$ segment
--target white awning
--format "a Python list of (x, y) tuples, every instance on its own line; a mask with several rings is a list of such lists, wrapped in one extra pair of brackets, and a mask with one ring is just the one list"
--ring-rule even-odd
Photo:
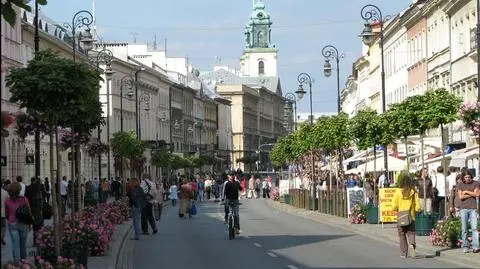
[(346, 165), (351, 162), (365, 160), (365, 156), (369, 153), (368, 152), (367, 150), (363, 150), (351, 157), (343, 161), (343, 164)]
[(467, 167), (467, 162), (468, 160), (473, 158), (478, 157), (479, 153), (478, 148), (477, 146), (469, 148), (467, 151), (466, 151), (460, 154), (455, 155), (452, 159), (450, 163), (450, 166), (462, 168), (465, 167)]
[[(406, 169), (406, 161), (390, 156), (388, 156), (388, 170), (391, 171), (400, 171)], [(385, 170), (383, 156), (376, 158), (376, 171), (381, 171)], [(374, 171), (375, 160), (372, 160), (367, 163), (363, 165), (362, 169), (366, 172), (370, 172)]]

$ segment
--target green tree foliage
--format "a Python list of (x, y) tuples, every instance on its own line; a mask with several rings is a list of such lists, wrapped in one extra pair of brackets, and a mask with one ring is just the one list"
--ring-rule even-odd
[[(22, 0), (2, 0), (1, 6), (1, 10), (2, 18), (12, 27), (14, 27), (16, 22), (17, 12), (16, 14), (15, 8), (22, 8), (30, 12), (31, 12), (31, 8), (27, 3), (30, 1)], [(37, 0), (39, 5), (45, 5), (47, 4), (47, 0)]]
[(349, 130), (357, 146), (357, 148), (361, 150), (370, 149), (374, 147), (376, 142), (373, 136), (376, 136), (375, 131), (376, 127), (370, 125), (375, 125), (378, 121), (378, 116), (377, 112), (373, 110), (368, 108), (360, 111), (350, 120), (349, 125)]
[(299, 156), (295, 155), (295, 152), (293, 147), (293, 143), (295, 135), (294, 134), (290, 134), (286, 136), (279, 139), (272, 149), (270, 153), (270, 158), (272, 163), (274, 167), (278, 168), (288, 163), (294, 162)]
[(347, 113), (340, 113), (339, 115), (335, 115), (326, 117), (324, 121), (317, 121), (317, 130), (320, 131), (315, 133), (318, 134), (319, 132), (323, 133), (321, 141), (323, 143), (323, 148), (327, 150), (338, 150), (349, 146), (351, 142), (351, 137), (350, 133), (348, 129), (348, 125), (349, 119)]
[(57, 54), (51, 50), (46, 50), (38, 53), (35, 58), (29, 61), (27, 67), (12, 69), (6, 79), (6, 84), (9, 88), (11, 93), (10, 101), (19, 104), (21, 108), (27, 108), (33, 113), (38, 115), (38, 120), (52, 122), (59, 125), (72, 128), (77, 132), (84, 133), (88, 133), (99, 125), (104, 123), (102, 116), (102, 105), (98, 98), (99, 94), (101, 77), (99, 71), (84, 63), (75, 63), (69, 59), (62, 58)]
[(458, 120), (457, 112), (461, 106), (462, 100), (458, 97), (453, 94), (449, 93), (446, 89), (442, 88), (432, 91), (428, 91), (425, 95), (426, 102), (425, 107), (422, 114), (424, 114), (422, 118), (426, 123), (429, 128), (436, 128), (442, 125), (450, 123)]
[(145, 151), (146, 147), (144, 142), (136, 139), (136, 132), (132, 130), (127, 132), (120, 132), (114, 133), (110, 141), (111, 148), (115, 155), (125, 158), (132, 159), (141, 157)]
[(171, 153), (167, 150), (159, 150), (154, 153), (152, 157), (151, 162), (154, 166), (161, 167), (167, 167), (170, 163), (171, 165), (172, 157), (172, 153)]

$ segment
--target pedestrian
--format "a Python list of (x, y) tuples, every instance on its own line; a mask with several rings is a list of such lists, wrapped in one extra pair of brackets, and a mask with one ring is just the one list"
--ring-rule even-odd
[(255, 189), (256, 199), (260, 198), (260, 193), (262, 184), (260, 178), (257, 177), (256, 181), (255, 179)]
[(203, 178), (200, 178), (198, 182), (198, 200), (201, 202), (205, 201), (204, 200), (205, 185), (204, 180)]
[(446, 180), (446, 178), (444, 174), (444, 170), (443, 166), (438, 166), (436, 172), (433, 176), (433, 185), (435, 198), (434, 198), (432, 207), (433, 207), (434, 212), (438, 213), (439, 215), (439, 219), (443, 219), (445, 216), (445, 199), (447, 191), (445, 184)]
[(460, 218), (460, 209), (461, 201), (458, 194), (458, 190), (457, 185), (463, 182), (463, 178), (462, 174), (457, 174), (456, 177), (456, 181), (452, 188), (450, 192), (449, 199), (449, 206), (450, 212), (452, 217), (455, 217)]
[(432, 212), (432, 201), (434, 197), (433, 186), (432, 182), (428, 174), (428, 171), (425, 167), (418, 172), (416, 174), (416, 181), (415, 185), (417, 186), (417, 190), (419, 195), (420, 203), (421, 210), (426, 214), (431, 214)]
[(408, 175), (405, 175), (403, 179), (399, 181), (399, 188), (401, 189), (394, 194), (392, 209), (398, 211), (397, 218), (398, 224), (398, 232), (401, 258), (407, 258), (408, 253), (410, 247), (410, 256), (415, 258), (416, 254), (415, 229), (415, 220), (416, 212), (420, 212), (421, 208), (418, 194), (415, 189), (412, 178)]
[(153, 234), (157, 234), (157, 230), (155, 220), (153, 216), (153, 205), (155, 201), (156, 193), (156, 187), (154, 182), (147, 177), (146, 177), (141, 181), (140, 186), (144, 192), (145, 197), (147, 201), (146, 205), (143, 208), (141, 212), (141, 224), (142, 232), (145, 236), (149, 234), (148, 229), (148, 224), (150, 224)]
[(191, 216), (190, 212), (192, 201), (194, 198), (194, 191), (192, 185), (188, 183), (184, 180), (182, 180), (180, 186), (180, 196), (179, 194), (180, 201), (180, 211), (179, 216), (181, 217), (185, 217), (188, 215), (190, 218)]
[(43, 193), (45, 192), (39, 178), (31, 177), (31, 184), (27, 187), (26, 192), (26, 196), (28, 199), (32, 214), (34, 218), (33, 229), (33, 246), (35, 246), (36, 238), (38, 231), (42, 228), (44, 224), (43, 213)]
[(45, 193), (45, 197), (44, 198), (46, 203), (48, 204), (50, 203), (51, 189), (51, 184), (48, 177), (45, 177), (44, 182)]
[(143, 189), (140, 186), (138, 179), (132, 178), (129, 182), (130, 187), (127, 193), (132, 211), (131, 212), (134, 231), (134, 236), (131, 240), (139, 240), (140, 230), (140, 221), (141, 213), (142, 209), (146, 206), (147, 202)]
[(463, 174), (463, 181), (457, 185), (457, 189), (458, 195), (460, 199), (460, 215), (462, 227), (462, 247), (464, 253), (468, 253), (468, 242), (467, 238), (468, 230), (468, 222), (470, 222), (470, 227), (472, 231), (472, 244), (474, 253), (480, 253), (479, 244), (479, 237), (477, 229), (478, 221), (477, 202), (477, 198), (480, 197), (480, 182), (473, 180), (473, 176), (471, 172), (467, 170)]
[(209, 200), (211, 199), (212, 189), (212, 181), (209, 175), (207, 175), (206, 178), (205, 183), (204, 181), (206, 195), (206, 199)]
[(3, 181), (2, 179), (1, 194), (1, 245), (6, 245), (5, 240), (5, 235), (7, 223), (6, 219), (5, 206), (5, 202), (9, 195), (6, 189), (8, 186), (3, 184), (5, 183)]
[[(33, 220), (30, 209), (28, 198), (20, 196), (22, 188), (19, 182), (11, 183), (8, 188), (9, 197), (5, 201), (5, 213), (7, 220), (7, 224), (11, 239), (13, 261), (16, 262), (27, 258), (27, 248), (26, 243), (30, 225), (32, 224)], [(22, 219), (18, 219), (16, 218), (22, 215)]]
[(164, 195), (165, 192), (163, 184), (159, 179), (156, 185), (157, 190), (156, 195), (155, 202), (155, 206), (154, 211), (155, 209), (155, 215), (156, 221), (160, 221), (161, 219), (163, 209)]
[(177, 202), (178, 196), (178, 188), (174, 181), (173, 183), (169, 189), (169, 199), (171, 200), (172, 206), (173, 207), (175, 207)]
[(255, 187), (255, 176), (256, 175), (252, 174), (248, 182), (248, 188), (247, 195), (247, 199), (250, 198), (248, 199), (256, 198)]

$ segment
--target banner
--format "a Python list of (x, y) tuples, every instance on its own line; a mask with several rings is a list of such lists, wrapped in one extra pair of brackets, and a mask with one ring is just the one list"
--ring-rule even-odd
[(356, 205), (360, 205), (364, 204), (365, 198), (364, 188), (355, 187), (351, 188), (347, 188), (347, 199), (348, 211), (348, 215), (350, 216), (352, 212), (351, 213), (352, 208)]
[(289, 180), (280, 180), (279, 183), (279, 195), (282, 196), (286, 194), (289, 194)]
[(387, 223), (392, 223), (397, 222), (397, 211), (393, 209), (393, 197), (396, 192), (402, 190), (398, 188), (380, 188), (379, 190), (380, 218), (380, 222)]

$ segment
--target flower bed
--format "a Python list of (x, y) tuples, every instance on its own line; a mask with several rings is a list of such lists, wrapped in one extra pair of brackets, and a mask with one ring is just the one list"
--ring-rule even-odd
[[(459, 248), (462, 246), (461, 233), (461, 222), (459, 218), (451, 218), (446, 220), (438, 222), (436, 226), (432, 231), (430, 236), (430, 240), (434, 246), (446, 247), (455, 248)], [(470, 229), (467, 238), (471, 246), (472, 236), (472, 232)], [(480, 234), (480, 222), (478, 226), (476, 232)]]
[(279, 194), (279, 188), (277, 187), (273, 187), (270, 192), (270, 198), (275, 201), (278, 201), (280, 197)]
[(365, 224), (367, 221), (367, 212), (368, 210), (366, 206), (364, 205), (356, 205), (352, 207), (350, 217), (350, 223), (353, 224)]
[[(122, 223), (130, 217), (127, 199), (106, 204), (100, 204), (96, 206), (86, 208), (82, 214), (67, 215), (63, 223), (61, 255), (72, 258), (78, 257), (83, 251), (87, 251), (90, 256), (100, 256), (105, 255), (113, 236), (115, 230), (115, 226)], [(56, 261), (54, 249), (53, 227), (47, 225), (39, 231), (36, 243), (37, 245), (38, 254), (47, 261), (52, 263)]]
[(61, 256), (57, 257), (57, 262), (55, 266), (49, 262), (38, 256), (37, 256), (35, 260), (34, 264), (32, 264), (26, 260), (22, 260), (16, 263), (9, 262), (1, 267), (4, 269), (83, 269), (86, 268), (82, 265), (76, 264), (73, 259), (65, 258)]

